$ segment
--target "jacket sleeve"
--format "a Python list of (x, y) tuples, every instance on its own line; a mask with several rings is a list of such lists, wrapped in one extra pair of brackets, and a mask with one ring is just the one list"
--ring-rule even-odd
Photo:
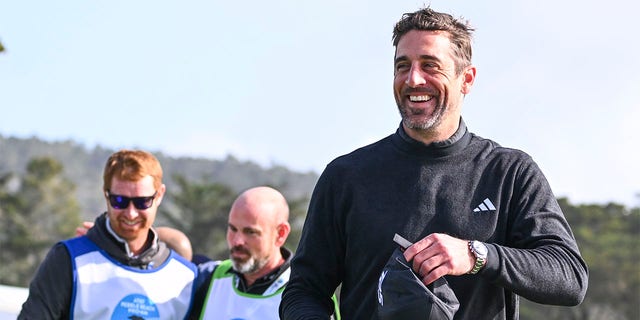
[(343, 256), (340, 242), (336, 233), (337, 228), (326, 227), (334, 224), (332, 201), (336, 194), (332, 191), (325, 171), (318, 181), (314, 190), (298, 248), (291, 262), (291, 274), (290, 279), (283, 293), (282, 301), (279, 308), (280, 318), (288, 320), (297, 319), (303, 320), (316, 319), (329, 319), (330, 315), (334, 313), (334, 303), (331, 299), (339, 282), (336, 271), (343, 262)]
[(71, 263), (68, 251), (62, 243), (54, 245), (38, 268), (36, 273), (29, 286), (29, 293), (27, 298), (17, 319), (69, 319), (71, 296), (73, 284)]
[(580, 254), (579, 249), (570, 227), (545, 177), (532, 159), (521, 167), (515, 184), (519, 190), (514, 190), (510, 206), (510, 224), (506, 244), (489, 244), (489, 253), (486, 267), (481, 271), (481, 275), (489, 278), (499, 285), (527, 299), (538, 303), (571, 306), (579, 305), (584, 298), (588, 284), (588, 268)]

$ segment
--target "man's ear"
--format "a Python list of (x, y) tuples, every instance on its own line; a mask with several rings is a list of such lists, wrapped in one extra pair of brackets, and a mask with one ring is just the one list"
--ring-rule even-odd
[(166, 185), (164, 184), (163, 183), (157, 191), (157, 194), (155, 199), (154, 200), (154, 205), (155, 205), (159, 206), (161, 203), (163, 198), (166, 191)]
[(284, 245), (285, 242), (291, 230), (290, 224), (287, 222), (286, 222), (279, 224), (277, 227), (277, 234), (276, 243), (280, 246)]
[(469, 93), (470, 92), (476, 77), (476, 67), (474, 66), (467, 66), (463, 72), (462, 81), (461, 92), (465, 95)]

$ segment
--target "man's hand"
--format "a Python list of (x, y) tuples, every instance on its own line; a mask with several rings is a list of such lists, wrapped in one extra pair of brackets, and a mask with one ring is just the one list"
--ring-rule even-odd
[(81, 236), (86, 235), (87, 231), (91, 228), (93, 227), (94, 223), (89, 221), (84, 221), (81, 227), (77, 227), (75, 232), (76, 236)]
[(439, 278), (446, 275), (462, 275), (471, 270), (475, 262), (475, 258), (470, 251), (468, 245), (468, 241), (455, 238), (445, 234), (434, 233), (418, 241), (404, 251), (404, 256), (408, 262), (412, 262), (412, 268), (417, 275), (421, 278), (423, 283), (427, 285)]

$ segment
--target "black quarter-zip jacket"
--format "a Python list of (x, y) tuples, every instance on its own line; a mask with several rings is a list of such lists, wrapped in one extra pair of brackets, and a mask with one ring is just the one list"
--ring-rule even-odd
[(298, 250), (292, 261), (292, 272), (280, 309), (282, 319), (313, 319), (326, 317), (331, 307), (329, 297), (341, 283), (340, 302), (342, 319), (376, 319), (378, 277), (397, 245), (392, 241), (395, 232), (414, 242), (432, 233), (445, 233), (461, 239), (478, 240), (487, 244), (489, 250), (487, 264), (478, 274), (446, 277), (461, 304), (455, 319), (518, 319), (518, 295), (539, 303), (562, 305), (578, 305), (586, 293), (588, 272), (570, 228), (543, 173), (529, 155), (521, 151), (502, 147), (493, 141), (471, 134), (461, 119), (458, 131), (447, 141), (426, 145), (409, 137), (401, 126), (395, 133), (377, 142), (337, 158), (326, 167), (314, 189)]

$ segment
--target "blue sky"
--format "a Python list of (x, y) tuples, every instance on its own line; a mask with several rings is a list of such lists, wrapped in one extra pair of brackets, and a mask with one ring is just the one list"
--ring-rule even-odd
[[(177, 156), (198, 156), (220, 159), (229, 154), (267, 166), (277, 164), (301, 171), (321, 171), (331, 159), (394, 132), (400, 120), (392, 94), (392, 26), (404, 12), (414, 11), (426, 2), (418, 1), (329, 0), (320, 2), (292, 0), (260, 1), (3, 1), (0, 5), (0, 38), (7, 51), (0, 55), (0, 135), (38, 138), (51, 141), (72, 140), (91, 148), (97, 145), (112, 148), (142, 148)], [(477, 80), (463, 107), (463, 116), (472, 132), (531, 154), (544, 171), (557, 196), (567, 196), (573, 203), (604, 203), (612, 200), (631, 206), (640, 206), (640, 144), (636, 136), (640, 119), (640, 70), (637, 17), (639, 3), (627, 0), (595, 1), (459, 1), (433, 0), (431, 7), (469, 19), (475, 27), (474, 63), (478, 69)]]

